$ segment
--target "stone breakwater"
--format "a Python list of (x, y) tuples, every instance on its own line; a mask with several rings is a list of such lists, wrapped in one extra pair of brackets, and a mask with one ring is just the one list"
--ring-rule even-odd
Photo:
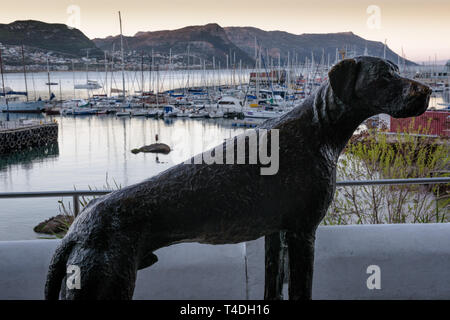
[(48, 144), (57, 142), (58, 138), (58, 124), (56, 123), (48, 123), (24, 125), (10, 126), (6, 128), (0, 127), (0, 154), (7, 154), (36, 147), (43, 146)]

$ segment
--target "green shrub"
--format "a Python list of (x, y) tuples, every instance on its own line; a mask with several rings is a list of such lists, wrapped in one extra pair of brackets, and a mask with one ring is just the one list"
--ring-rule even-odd
[[(439, 139), (426, 135), (428, 128), (420, 128), (416, 131), (412, 130), (413, 124), (407, 131), (391, 134), (374, 129), (368, 129), (353, 137), (349, 142), (338, 163), (337, 170), (337, 180), (366, 180), (389, 179), (423, 178), (427, 177), (448, 176), (449, 162), (449, 140), (444, 138)], [(324, 225), (347, 224), (415, 223), (448, 222), (449, 197), (447, 193), (448, 185), (389, 185), (338, 187), (333, 201), (323, 222)]]

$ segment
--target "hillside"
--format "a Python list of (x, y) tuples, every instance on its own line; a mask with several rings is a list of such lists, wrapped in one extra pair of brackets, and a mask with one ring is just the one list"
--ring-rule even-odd
[(31, 20), (24, 21), (16, 21), (9, 24), (0, 24), (0, 43), (11, 45), (23, 45), (74, 56), (86, 56), (86, 49), (90, 49), (89, 56), (99, 56), (103, 54), (101, 50), (98, 49), (93, 42), (77, 29), (72, 29), (63, 24), (52, 24)]
[[(217, 64), (220, 60), (221, 66), (225, 66), (228, 55), (235, 58), (237, 65), (241, 59), (243, 65), (254, 65), (253, 59), (246, 53), (235, 45), (228, 37), (224, 29), (217, 24), (209, 24), (202, 26), (191, 26), (175, 30), (168, 30), (152, 32), (140, 32), (132, 37), (124, 37), (124, 42), (125, 50), (143, 51), (148, 52), (153, 49), (155, 53), (168, 54), (171, 48), (173, 55), (186, 55), (189, 47), (190, 56), (211, 62), (214, 56)], [(120, 36), (115, 36), (102, 39), (93, 39), (94, 43), (100, 48), (104, 50), (119, 50), (120, 46)], [(198, 59), (193, 61), (198, 64)], [(194, 60), (191, 58), (190, 63)]]
[[(330, 58), (330, 62), (334, 62), (336, 54), (336, 50), (347, 49), (348, 52), (352, 51), (357, 55), (363, 55), (366, 47), (369, 55), (383, 57), (384, 44), (380, 42), (366, 40), (350, 32), (319, 34), (305, 34), (297, 35), (281, 31), (265, 31), (257, 28), (249, 27), (224, 27), (225, 31), (230, 40), (236, 45), (248, 54), (253, 57), (255, 53), (255, 37), (264, 50), (264, 56), (268, 48), (269, 55), (277, 62), (279, 53), (281, 56), (281, 60), (285, 62), (290, 51), (290, 59), (295, 59), (296, 55), (299, 62), (305, 61), (305, 58), (311, 59), (312, 52), (316, 61), (320, 61), (324, 51), (326, 63), (329, 54)], [(387, 47), (386, 54), (386, 58), (397, 64), (398, 59), (398, 55)], [(408, 64), (414, 64), (410, 61), (407, 61)]]
[[(336, 49), (344, 49), (357, 55), (362, 55), (367, 47), (368, 55), (383, 56), (384, 43), (366, 40), (350, 32), (322, 34), (305, 34), (297, 35), (281, 31), (266, 31), (251, 27), (229, 27), (223, 28), (214, 22), (203, 26), (190, 26), (174, 30), (166, 30), (151, 32), (139, 32), (130, 37), (124, 37), (125, 51), (130, 51), (150, 53), (152, 49), (156, 53), (167, 57), (171, 48), (172, 55), (180, 65), (188, 65), (187, 53), (189, 52), (189, 65), (198, 64), (205, 59), (210, 66), (214, 56), (217, 67), (219, 62), (223, 68), (226, 64), (228, 55), (230, 66), (235, 58), (236, 64), (242, 61), (243, 66), (254, 66), (255, 38), (262, 47), (264, 56), (268, 53), (276, 65), (278, 61), (278, 56), (281, 55), (282, 64), (286, 62), (289, 53), (292, 61), (296, 59), (300, 63), (304, 62), (306, 58), (310, 59), (313, 52), (315, 61), (319, 61), (324, 54), (326, 63), (329, 56), (331, 64), (335, 61)], [(88, 48), (90, 57), (103, 57), (103, 50), (110, 51), (119, 51), (120, 45), (120, 36), (111, 36), (106, 38), (89, 40), (80, 30), (70, 28), (63, 24), (52, 24), (31, 20), (14, 22), (9, 24), (0, 24), (0, 43), (7, 45), (23, 45), (45, 51), (50, 51), (69, 56), (84, 57)], [(387, 47), (386, 54), (387, 58), (397, 64), (398, 55)], [(407, 60), (408, 65), (413, 63)], [(128, 57), (136, 57), (135, 54)]]

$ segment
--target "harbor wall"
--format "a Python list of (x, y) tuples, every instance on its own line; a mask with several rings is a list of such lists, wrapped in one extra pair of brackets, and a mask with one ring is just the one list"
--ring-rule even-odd
[(20, 125), (0, 129), (0, 154), (9, 154), (15, 152), (45, 145), (57, 142), (58, 138), (58, 123), (46, 123), (42, 124)]

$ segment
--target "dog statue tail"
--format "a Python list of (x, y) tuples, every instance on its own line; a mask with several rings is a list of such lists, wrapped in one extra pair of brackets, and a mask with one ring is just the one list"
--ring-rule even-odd
[(57, 249), (51, 261), (49, 268), (45, 289), (45, 300), (58, 300), (61, 288), (62, 281), (66, 275), (66, 264), (72, 249), (74, 242), (68, 241), (63, 241)]

